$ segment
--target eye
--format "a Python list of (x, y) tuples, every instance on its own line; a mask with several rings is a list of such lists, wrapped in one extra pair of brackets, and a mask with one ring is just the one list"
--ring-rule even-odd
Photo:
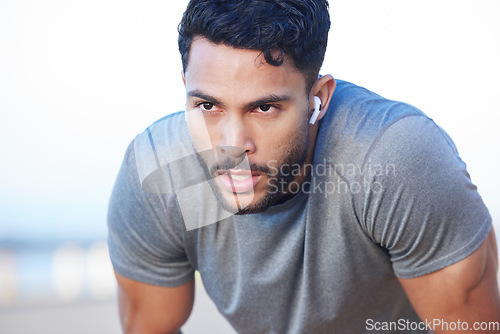
[(205, 102), (200, 104), (199, 103), (199, 108), (200, 106), (202, 110), (209, 111), (213, 109), (214, 105), (213, 103)]
[(270, 112), (273, 107), (270, 105), (260, 105), (257, 109), (258, 113), (259, 112), (267, 113)]
[(201, 101), (195, 104), (195, 105), (202, 113), (207, 114), (211, 114), (218, 113), (222, 111), (217, 105), (211, 102)]

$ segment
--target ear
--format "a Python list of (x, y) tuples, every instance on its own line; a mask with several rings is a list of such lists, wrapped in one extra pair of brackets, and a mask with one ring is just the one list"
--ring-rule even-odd
[[(336, 83), (334, 77), (328, 74), (329, 75), (320, 76), (314, 84), (311, 89), (309, 97), (310, 104), (314, 103), (314, 96), (317, 96), (321, 101), (321, 108), (320, 113), (317, 119), (318, 120), (324, 116), (328, 109), (329, 104), (336, 87)], [(314, 105), (310, 105), (310, 109), (314, 109)]]
[(183, 69), (181, 72), (182, 79), (184, 86), (186, 86), (185, 75)]

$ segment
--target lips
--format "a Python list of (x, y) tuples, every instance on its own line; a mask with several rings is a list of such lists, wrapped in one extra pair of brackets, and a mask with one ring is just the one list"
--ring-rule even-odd
[(251, 192), (261, 177), (256, 173), (249, 170), (237, 169), (231, 169), (224, 171), (218, 171), (218, 175), (224, 188), (229, 191), (235, 193), (246, 193)]

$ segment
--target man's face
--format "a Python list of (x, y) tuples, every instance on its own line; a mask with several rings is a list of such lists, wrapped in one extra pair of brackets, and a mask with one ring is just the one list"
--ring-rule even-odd
[(213, 189), (224, 205), (233, 212), (244, 213), (260, 212), (270, 206), (284, 200), (288, 185), (295, 179), (291, 170), (304, 163), (307, 157), (308, 141), (308, 118), (309, 102), (305, 90), (305, 80), (303, 74), (297, 71), (289, 59), (285, 57), (285, 61), (280, 67), (267, 64), (259, 51), (236, 49), (224, 45), (214, 44), (203, 38), (195, 38), (191, 46), (189, 60), (184, 77), (187, 92), (186, 115), (188, 126), (194, 145), (214, 182)]

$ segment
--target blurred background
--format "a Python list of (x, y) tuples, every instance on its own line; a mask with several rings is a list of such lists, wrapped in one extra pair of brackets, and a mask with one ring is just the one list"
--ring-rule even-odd
[[(136, 134), (160, 117), (184, 108), (184, 91), (180, 75), (181, 64), (177, 49), (177, 26), (188, 1), (46, 0), (0, 0), (0, 333), (120, 333), (116, 305), (116, 286), (107, 253), (106, 238), (106, 216), (107, 202), (126, 147)], [(498, 123), (500, 119), (500, 2), (493, 0), (466, 1), (462, 0), (420, 1), (382, 0), (331, 0), (332, 32), (322, 73), (359, 84), (387, 98), (408, 102), (424, 111), (451, 135), (493, 217), (496, 228), (500, 232), (500, 179), (496, 170), (500, 164)], [(185, 328), (185, 333), (231, 333), (229, 326), (219, 317), (199, 281), (195, 311)]]

